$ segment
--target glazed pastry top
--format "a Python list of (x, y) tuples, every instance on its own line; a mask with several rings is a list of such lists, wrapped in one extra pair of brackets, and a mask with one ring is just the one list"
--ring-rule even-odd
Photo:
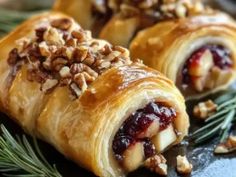
[(32, 38), (22, 38), (16, 41), (17, 47), (10, 51), (8, 59), (8, 64), (12, 66), (20, 66), (26, 63), (27, 67), (27, 74), (28, 80), (37, 82), (41, 84), (41, 90), (44, 92), (50, 92), (57, 86), (68, 86), (72, 92), (73, 97), (79, 97), (95, 79), (105, 71), (111, 68), (126, 65), (131, 63), (128, 50), (119, 46), (113, 46), (102, 40), (93, 39), (90, 32), (84, 30), (71, 19), (69, 18), (58, 18), (43, 23), (36, 28)]
[(198, 0), (114, 0), (102, 1), (94, 1), (94, 6), (93, 11), (102, 14), (106, 14), (109, 16), (110, 13), (119, 13), (122, 18), (129, 18), (138, 15), (143, 23), (147, 25), (151, 23), (152, 24), (157, 23), (155, 22), (169, 19), (182, 18), (189, 16), (200, 14), (204, 11), (204, 13), (211, 12), (210, 8), (206, 7)]

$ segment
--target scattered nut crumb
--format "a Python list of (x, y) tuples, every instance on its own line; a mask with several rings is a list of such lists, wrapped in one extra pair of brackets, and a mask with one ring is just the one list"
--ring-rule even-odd
[(57, 85), (58, 84), (58, 80), (54, 79), (47, 79), (43, 85), (42, 86), (41, 90), (44, 92), (45, 92), (51, 89)]
[[(120, 11), (120, 15), (121, 15), (125, 18), (127, 18), (139, 15), (141, 18), (145, 18), (142, 21), (151, 19), (154, 23), (158, 21), (169, 19), (182, 18), (203, 13), (209, 13), (213, 11), (209, 8), (205, 7), (203, 3), (201, 1), (189, 0), (169, 0), (171, 1), (165, 0), (162, 1), (158, 0), (151, 0), (129, 1), (123, 1), (125, 0), (119, 1), (109, 0), (106, 5), (104, 3), (104, 8), (108, 7), (115, 12)], [(95, 8), (95, 10), (100, 10)], [(150, 25), (150, 23), (146, 25)]]
[(147, 159), (144, 163), (144, 166), (150, 170), (160, 175), (168, 176), (167, 175), (167, 168), (168, 168), (166, 163), (166, 159), (160, 154), (161, 155), (156, 155)]
[(186, 157), (187, 156), (183, 156), (179, 155), (176, 157), (177, 161), (177, 172), (181, 174), (187, 174), (191, 173), (193, 167), (191, 163), (190, 163)]
[(223, 154), (232, 153), (230, 152), (236, 151), (236, 136), (234, 136), (230, 135), (226, 141), (226, 142), (220, 144), (216, 146), (215, 150), (214, 151), (215, 154)]
[(200, 119), (205, 119), (211, 115), (216, 112), (217, 107), (217, 103), (216, 105), (212, 100), (207, 100), (209, 101), (203, 102), (197, 103), (199, 104), (195, 106), (193, 112), (195, 117), (199, 118)]
[(51, 22), (52, 27), (53, 27), (63, 30), (68, 30), (72, 25), (72, 21), (70, 19), (66, 18), (62, 18), (60, 19), (56, 19)]

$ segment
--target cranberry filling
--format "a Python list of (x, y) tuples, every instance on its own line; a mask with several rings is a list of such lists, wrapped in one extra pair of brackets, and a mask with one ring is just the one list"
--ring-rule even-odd
[(214, 65), (222, 70), (226, 70), (232, 68), (233, 63), (232, 62), (230, 54), (230, 51), (226, 48), (220, 45), (207, 45), (203, 47), (194, 52), (187, 60), (183, 68), (182, 73), (183, 78), (182, 80), (183, 84), (187, 84), (187, 85), (191, 84), (193, 78), (190, 76), (189, 71), (189, 67), (195, 65), (197, 65), (200, 61), (202, 54), (207, 50), (209, 50), (211, 53), (213, 58), (214, 64)]
[(163, 104), (164, 103), (158, 103), (152, 102), (142, 109), (137, 110), (135, 113), (131, 114), (128, 118), (122, 125), (116, 134), (114, 138), (112, 147), (116, 158), (120, 163), (123, 159), (123, 154), (126, 149), (137, 142), (143, 142), (145, 158), (151, 157), (151, 156), (155, 155), (155, 147), (149, 138), (152, 138), (150, 137), (139, 138), (141, 133), (145, 132), (149, 126), (154, 122), (152, 121), (158, 121), (159, 123), (159, 131), (163, 130), (168, 127), (168, 126), (173, 120), (176, 116), (176, 113), (174, 109)]
[(149, 138), (147, 138), (143, 140), (144, 142), (144, 153), (146, 158), (148, 158), (154, 156), (156, 153), (154, 144), (153, 144)]

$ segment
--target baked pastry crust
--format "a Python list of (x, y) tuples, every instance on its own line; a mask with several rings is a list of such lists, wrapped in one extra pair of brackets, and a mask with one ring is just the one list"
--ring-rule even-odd
[(81, 0), (71, 0), (67, 1), (61, 0), (57, 0), (54, 5), (53, 9), (56, 11), (62, 12), (71, 16), (84, 28), (87, 29), (91, 29), (95, 19), (93, 18), (92, 13), (92, 1), (90, 0), (85, 0), (87, 1)]
[(234, 70), (232, 75), (228, 81), (222, 85), (213, 89), (200, 93), (196, 92), (188, 93), (183, 90), (182, 91), (185, 97), (190, 98), (196, 97), (198, 98), (205, 95), (227, 87), (235, 79), (236, 59), (236, 53), (235, 49), (236, 43), (236, 24), (227, 14), (217, 13), (209, 15), (202, 15), (176, 20), (159, 23), (154, 26), (141, 31), (135, 37), (130, 45), (131, 56), (134, 58), (139, 57), (143, 60), (145, 64), (159, 71), (175, 82), (179, 89), (181, 86), (181, 71), (185, 62), (193, 52), (202, 46), (209, 44), (214, 44), (221, 45), (227, 48), (231, 51), (231, 59), (233, 63), (232, 69)]
[[(52, 20), (63, 18), (70, 19), (75, 27), (80, 28), (71, 18), (59, 13), (46, 13), (33, 17), (25, 22), (10, 34), (0, 41), (0, 72), (1, 84), (0, 88), (1, 98), (1, 108), (5, 113), (11, 117), (29, 133), (37, 136), (56, 147), (59, 151), (67, 157), (73, 160), (81, 166), (93, 172), (99, 176), (125, 176), (125, 171), (118, 164), (114, 157), (111, 146), (115, 134), (121, 125), (130, 114), (150, 102), (154, 100), (166, 102), (175, 109), (178, 115), (173, 123), (178, 136), (176, 140), (173, 144), (178, 144), (188, 132), (189, 122), (186, 110), (184, 98), (172, 82), (160, 73), (141, 64), (135, 63), (126, 64), (108, 69), (98, 76), (82, 93), (77, 99), (71, 99), (71, 90), (66, 86), (58, 86), (49, 92), (43, 92), (41, 88), (41, 84), (35, 81), (28, 81), (27, 74), (28, 69), (25, 63), (15, 71), (15, 66), (9, 65), (7, 60), (9, 52), (16, 47), (15, 41), (23, 37), (33, 39), (34, 37), (34, 30), (39, 27), (49, 25)], [(96, 40), (99, 44), (105, 41)]]

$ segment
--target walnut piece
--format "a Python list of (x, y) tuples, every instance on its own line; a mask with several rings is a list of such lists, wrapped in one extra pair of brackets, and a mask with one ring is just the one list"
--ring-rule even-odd
[(44, 82), (46, 83), (43, 83), (41, 90), (44, 92), (46, 92), (51, 89), (53, 88), (58, 84), (58, 80), (54, 79), (48, 79)]
[(69, 77), (71, 76), (70, 69), (68, 66), (63, 66), (65, 67), (62, 67), (60, 71), (59, 72), (59, 73), (62, 78)]
[(8, 59), (8, 64), (13, 66), (19, 64), (26, 64), (28, 69), (27, 74), (27, 78), (31, 81), (38, 81), (41, 85), (41, 90), (46, 93), (50, 90), (54, 89), (57, 86), (67, 86), (72, 92), (74, 98), (78, 98), (100, 74), (111, 68), (130, 64), (131, 62), (128, 50), (118, 46), (113, 46), (105, 41), (91, 38), (91, 32), (82, 29), (69, 18), (57, 18), (59, 19), (50, 20), (48, 26), (42, 26), (35, 29), (35, 36), (29, 39), (25, 38), (18, 40), (17, 47), (10, 51)]
[(186, 7), (182, 4), (177, 4), (176, 9), (175, 7), (175, 11), (176, 15), (180, 18), (183, 18), (187, 16), (187, 11)]
[(177, 161), (177, 172), (181, 174), (187, 174), (191, 173), (193, 167), (191, 163), (190, 163), (186, 157), (187, 156), (183, 156), (179, 155), (176, 157)]
[(149, 26), (153, 23), (159, 21), (171, 19), (182, 18), (203, 13), (208, 13), (213, 11), (209, 8), (205, 7), (203, 3), (201, 1), (197, 0), (162, 0), (164, 1), (156, 0), (143, 0), (135, 1), (121, 0), (117, 1), (113, 0), (108, 0), (107, 3), (107, 7), (108, 7), (116, 13), (120, 11), (120, 14), (125, 18), (129, 18), (135, 16), (139, 16), (140, 18), (144, 18), (143, 21), (148, 21), (152, 22), (148, 24), (144, 24)]
[(41, 55), (45, 57), (49, 57), (51, 54), (51, 53), (48, 46), (44, 40), (43, 42), (39, 43), (39, 48)]
[(158, 155), (156, 155), (147, 159), (144, 163), (144, 166), (150, 170), (160, 175), (168, 176), (167, 175), (167, 168), (168, 168), (166, 163), (166, 159), (160, 154)]
[(43, 38), (46, 42), (47, 44), (52, 45), (64, 45), (65, 41), (64, 42), (63, 35), (56, 29), (51, 27), (50, 26), (44, 34)]
[(217, 145), (214, 151), (215, 154), (225, 154), (230, 153), (234, 151), (236, 151), (236, 136), (231, 136), (233, 135), (229, 136), (225, 143), (220, 143), (222, 144)]
[(57, 28), (63, 30), (68, 30), (72, 25), (72, 21), (70, 19), (66, 18), (61, 18), (63, 19), (56, 19), (51, 22), (52, 27)]
[(199, 118), (200, 119), (205, 119), (211, 115), (216, 112), (217, 107), (217, 103), (216, 105), (212, 100), (206, 100), (208, 101), (197, 103), (199, 104), (195, 106), (193, 112), (195, 117)]

